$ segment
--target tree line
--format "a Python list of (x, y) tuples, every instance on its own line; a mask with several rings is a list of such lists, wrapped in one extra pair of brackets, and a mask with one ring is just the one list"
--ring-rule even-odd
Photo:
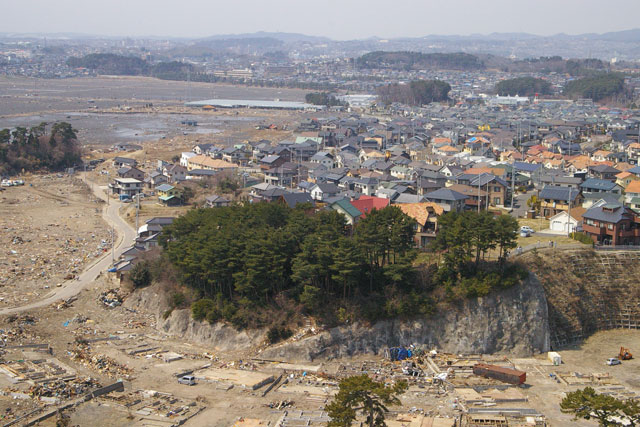
[(89, 54), (82, 57), (71, 57), (67, 59), (66, 64), (73, 68), (86, 68), (94, 71), (99, 74), (115, 75), (150, 76), (167, 79), (173, 79), (184, 74), (194, 71), (194, 65), (177, 61), (163, 62), (154, 65), (138, 57), (120, 55), (108, 53), (97, 53), (95, 54)]
[(67, 122), (58, 122), (50, 125), (44, 122), (30, 128), (19, 126), (13, 129), (0, 129), (0, 173), (7, 174), (45, 170), (52, 171), (58, 171), (81, 164), (81, 149), (77, 139), (76, 130)]
[(452, 87), (446, 82), (438, 80), (417, 80), (412, 81), (408, 84), (391, 84), (379, 87), (377, 92), (381, 102), (385, 104), (398, 103), (415, 106), (419, 106), (435, 102), (439, 102), (448, 100), (448, 94)]
[[(450, 297), (458, 296), (473, 297), (488, 295), (493, 289), (510, 287), (528, 276), (527, 271), (516, 264), (508, 264), (507, 259), (510, 250), (517, 247), (518, 221), (509, 215), (495, 216), (488, 212), (465, 211), (461, 213), (450, 212), (441, 216), (438, 223), (439, 229), (432, 248), (442, 255), (442, 260), (436, 273), (437, 281), (442, 284)], [(484, 260), (493, 252), (496, 262), (488, 263)]]
[(390, 52), (384, 51), (374, 51), (357, 58), (356, 62), (358, 67), (365, 68), (384, 68), (401, 69), (406, 70), (431, 68), (438, 69), (463, 70), (480, 70), (485, 68), (484, 63), (477, 57), (473, 55), (461, 52), (453, 53), (426, 53), (403, 51)]
[[(436, 287), (445, 285), (449, 300), (484, 295), (493, 290), (513, 285), (527, 276), (506, 261), (507, 252), (515, 240), (515, 227), (508, 216), (495, 218), (488, 214), (445, 214), (440, 238), (434, 247), (446, 260), (440, 265), (416, 266), (417, 253), (413, 242), (415, 221), (394, 206), (372, 211), (353, 228), (348, 227), (342, 214), (332, 210), (313, 211), (311, 205), (299, 205), (294, 209), (278, 202), (237, 205), (212, 209), (193, 209), (164, 229), (160, 241), (165, 253), (159, 263), (174, 266), (179, 281), (198, 295), (191, 308), (194, 319), (214, 322), (224, 319), (239, 327), (268, 325), (267, 313), (271, 312), (285, 300), (331, 325), (357, 319), (376, 320), (387, 318), (431, 315), (435, 308), (432, 292)], [(480, 259), (491, 249), (499, 250), (498, 261), (491, 262)]]
[(595, 101), (599, 101), (624, 93), (625, 89), (625, 78), (623, 74), (619, 73), (602, 73), (587, 77), (582, 78), (568, 82), (565, 87), (563, 93), (570, 98), (589, 98)]
[(250, 319), (255, 308), (272, 306), (278, 297), (284, 295), (302, 304), (309, 312), (320, 313), (331, 307), (335, 316), (335, 305), (327, 306), (331, 301), (346, 304), (347, 300), (364, 299), (383, 293), (387, 285), (409, 286), (412, 280), (412, 263), (416, 255), (413, 245), (413, 221), (395, 206), (373, 211), (357, 225), (353, 233), (349, 233), (344, 216), (333, 209), (312, 214), (302, 207), (292, 209), (281, 203), (248, 204), (191, 211), (163, 230), (161, 244), (168, 259), (177, 269), (183, 284), (197, 291), (203, 299), (194, 304), (193, 311), (194, 317), (213, 321), (223, 318), (244, 327)]
[(494, 90), (497, 94), (503, 96), (507, 95), (512, 96), (516, 95), (525, 96), (532, 96), (536, 94), (545, 95), (549, 95), (553, 93), (551, 83), (543, 79), (530, 77), (521, 77), (500, 81), (495, 85)]
[(345, 105), (334, 96), (328, 93), (324, 92), (312, 92), (314, 93), (309, 93), (305, 95), (305, 101), (310, 104), (317, 105), (321, 105), (329, 107), (334, 106), (341, 106)]

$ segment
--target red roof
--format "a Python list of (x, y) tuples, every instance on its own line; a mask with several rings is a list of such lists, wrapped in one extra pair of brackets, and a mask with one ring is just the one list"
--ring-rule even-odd
[(354, 207), (358, 209), (362, 214), (360, 218), (364, 218), (373, 209), (381, 210), (385, 207), (389, 206), (389, 199), (363, 195), (357, 200), (352, 200), (351, 203)]

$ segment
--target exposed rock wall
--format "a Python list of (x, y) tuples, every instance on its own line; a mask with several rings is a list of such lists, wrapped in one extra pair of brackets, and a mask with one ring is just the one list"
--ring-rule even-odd
[[(382, 321), (370, 326), (358, 324), (333, 328), (295, 342), (286, 342), (262, 351), (261, 357), (293, 361), (305, 361), (375, 353), (379, 353), (391, 346), (418, 344), (425, 344), (443, 351), (459, 353), (498, 353), (503, 352), (518, 355), (528, 355), (549, 350), (549, 334), (547, 304), (543, 288), (535, 277), (531, 276), (525, 283), (483, 298), (468, 300), (446, 311), (440, 311), (431, 318), (408, 321)], [(265, 331), (237, 331), (229, 326), (221, 324), (211, 325), (191, 319), (189, 310), (175, 310), (164, 321), (161, 314), (167, 309), (157, 302), (162, 299), (151, 287), (136, 292), (125, 303), (131, 307), (141, 307), (154, 312), (158, 315), (158, 328), (164, 332), (216, 348), (223, 351), (248, 348), (257, 345), (264, 340)]]
[(438, 313), (431, 318), (408, 321), (382, 321), (368, 327), (357, 324), (332, 329), (300, 341), (269, 348), (262, 353), (262, 357), (284, 360), (312, 360), (318, 358), (334, 358), (366, 353), (378, 353), (391, 346), (418, 344), (425, 344), (442, 351), (457, 353), (498, 353), (503, 352), (518, 355), (526, 355), (547, 351), (549, 347), (549, 334), (546, 299), (540, 283), (533, 276), (525, 283), (508, 290), (466, 302), (456, 309)]

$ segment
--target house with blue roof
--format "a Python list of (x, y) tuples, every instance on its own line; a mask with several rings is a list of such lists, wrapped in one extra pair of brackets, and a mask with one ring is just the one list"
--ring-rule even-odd
[(588, 178), (579, 186), (584, 194), (599, 193), (622, 194), (622, 187), (614, 182), (607, 180), (595, 178)]

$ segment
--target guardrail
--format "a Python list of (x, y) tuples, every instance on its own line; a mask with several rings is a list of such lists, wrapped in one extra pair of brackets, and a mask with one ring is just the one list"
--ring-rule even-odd
[(640, 246), (632, 245), (618, 245), (614, 246), (594, 246), (594, 249), (598, 251), (629, 251), (631, 250), (636, 251), (640, 251)]

